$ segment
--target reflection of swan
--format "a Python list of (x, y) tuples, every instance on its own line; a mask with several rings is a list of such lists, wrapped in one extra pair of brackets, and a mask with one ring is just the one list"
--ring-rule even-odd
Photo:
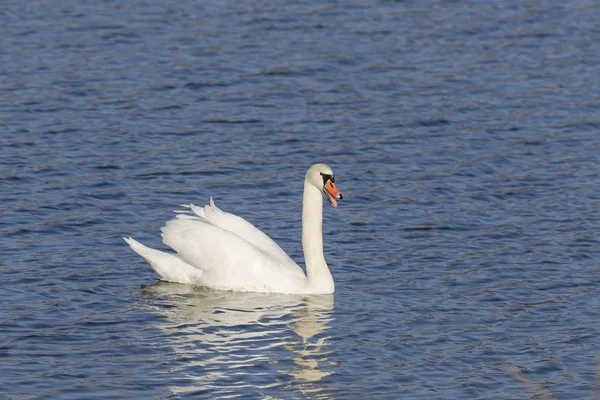
[[(323, 308), (324, 304), (329, 305), (329, 299), (317, 299), (318, 303), (311, 299), (306, 299), (308, 312), (300, 319), (294, 323), (294, 330), (302, 340), (300, 344), (286, 346), (286, 350), (296, 351), (299, 355), (293, 358), (293, 362), (303, 368), (290, 371), (290, 375), (299, 380), (310, 382), (318, 381), (327, 376), (332, 374), (332, 371), (328, 372), (322, 371), (319, 367), (319, 361), (326, 361), (327, 359), (323, 353), (318, 360), (315, 356), (321, 353), (321, 348), (326, 345), (326, 341), (329, 337), (320, 337), (314, 343), (310, 343), (310, 339), (324, 331), (327, 327), (326, 322), (329, 321), (327, 314), (329, 309)], [(331, 297), (331, 306), (333, 300)]]
[(222, 211), (211, 202), (206, 207), (187, 206), (195, 215), (182, 211), (162, 229), (163, 242), (176, 251), (175, 255), (149, 248), (131, 238), (125, 238), (126, 242), (152, 266), (162, 280), (173, 282), (187, 283), (219, 289), (241, 291), (283, 293), (334, 293), (334, 283), (323, 254), (322, 221), (322, 192), (334, 208), (342, 197), (336, 187), (332, 170), (326, 164), (315, 164), (307, 170), (304, 185), (302, 224), (302, 238), (307, 274), (269, 237), (241, 217)]
[(333, 295), (315, 295), (307, 296), (215, 291), (205, 291), (191, 286), (165, 283), (158, 283), (141, 289), (143, 294), (154, 298), (161, 297), (165, 306), (158, 309), (167, 317), (159, 326), (180, 361), (175, 362), (177, 376), (184, 376), (191, 384), (170, 387), (174, 393), (193, 391), (211, 390), (211, 397), (226, 397), (242, 390), (249, 394), (253, 389), (259, 392), (266, 390), (298, 390), (312, 394), (323, 389), (314, 385), (317, 381), (333, 373), (331, 369), (334, 364), (327, 360), (328, 323), (332, 320)]

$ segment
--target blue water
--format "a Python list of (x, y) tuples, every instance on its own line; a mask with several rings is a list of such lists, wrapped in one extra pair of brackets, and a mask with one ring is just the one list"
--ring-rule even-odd
[[(326, 398), (331, 399), (531, 399), (535, 383), (558, 399), (591, 399), (600, 341), (600, 12), (596, 1), (406, 1), (320, 2), (218, 1), (210, 2), (7, 0), (0, 8), (0, 399)], [(325, 253), (336, 282), (335, 296), (289, 296), (227, 293), (159, 282), (151, 269), (120, 238), (130, 236), (160, 249), (160, 228), (180, 203), (204, 204), (211, 195), (222, 209), (244, 216), (274, 238), (295, 259), (301, 262), (300, 213), (303, 177), (307, 167), (318, 160), (331, 164), (345, 198), (338, 208), (324, 208)], [(514, 370), (533, 383), (521, 384)]]

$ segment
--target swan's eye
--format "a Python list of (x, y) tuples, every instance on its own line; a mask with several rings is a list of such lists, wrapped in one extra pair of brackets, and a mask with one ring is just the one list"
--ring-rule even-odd
[(320, 173), (323, 179), (323, 184), (325, 185), (330, 179), (333, 183), (334, 181), (334, 180), (333, 176), (328, 174)]

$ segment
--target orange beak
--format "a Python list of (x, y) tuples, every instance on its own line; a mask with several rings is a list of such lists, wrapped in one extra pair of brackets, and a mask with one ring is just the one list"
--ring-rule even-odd
[(343, 199), (343, 195), (340, 193), (335, 184), (335, 183), (328, 179), (324, 186), (324, 192), (331, 205), (335, 208), (337, 207), (337, 203), (336, 199), (340, 199), (339, 200)]

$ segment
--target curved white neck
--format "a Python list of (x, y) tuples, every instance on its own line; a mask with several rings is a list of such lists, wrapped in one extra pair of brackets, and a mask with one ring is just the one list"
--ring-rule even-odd
[(316, 187), (305, 180), (304, 186), (302, 220), (302, 242), (307, 273), (307, 284), (313, 293), (334, 293), (334, 283), (329, 269), (326, 263), (323, 252), (322, 218), (323, 204), (323, 195)]

